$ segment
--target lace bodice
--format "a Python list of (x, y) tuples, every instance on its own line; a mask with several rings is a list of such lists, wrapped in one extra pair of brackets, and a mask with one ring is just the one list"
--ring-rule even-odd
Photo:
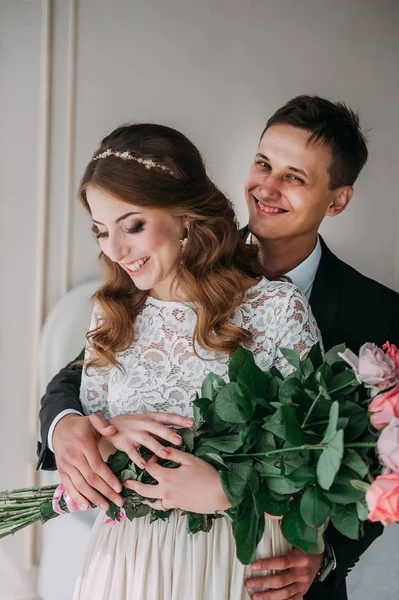
[[(112, 366), (106, 370), (83, 369), (80, 397), (85, 414), (103, 412), (108, 419), (120, 414), (166, 411), (192, 417), (192, 403), (206, 375), (213, 371), (227, 381), (229, 358), (227, 354), (214, 353), (197, 348), (201, 358), (194, 353), (192, 339), (196, 318), (193, 306), (189, 303), (161, 301), (148, 296), (143, 311), (135, 321), (135, 341), (117, 357), (125, 371)], [(266, 371), (274, 364), (286, 376), (292, 369), (278, 348), (290, 348), (299, 352), (301, 356), (306, 355), (312, 345), (320, 340), (320, 335), (307, 301), (299, 290), (291, 284), (283, 282), (271, 282), (262, 278), (258, 283), (247, 291), (243, 302), (231, 316), (231, 322), (250, 331), (253, 337), (253, 341), (245, 346), (252, 351), (259, 367)], [(99, 316), (99, 307), (94, 307), (90, 329), (94, 329)], [(86, 358), (91, 350), (86, 347)]]

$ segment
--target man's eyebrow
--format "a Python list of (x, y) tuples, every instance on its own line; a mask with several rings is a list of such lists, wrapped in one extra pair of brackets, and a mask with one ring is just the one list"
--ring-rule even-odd
[[(125, 219), (129, 216), (133, 215), (140, 214), (139, 212), (129, 212), (116, 219), (115, 223), (118, 223)], [(94, 223), (105, 226), (104, 224), (94, 219), (92, 219), (93, 223)]]
[[(294, 171), (296, 173), (304, 175), (306, 177), (308, 177), (307, 173), (303, 170), (295, 167), (293, 166), (288, 166), (287, 168), (290, 170)], [(259, 157), (270, 162), (270, 159), (265, 155), (261, 153), (257, 153), (255, 157)]]

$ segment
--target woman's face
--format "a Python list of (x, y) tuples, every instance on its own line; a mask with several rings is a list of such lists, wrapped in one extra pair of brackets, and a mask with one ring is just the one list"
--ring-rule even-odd
[(180, 240), (183, 235), (183, 218), (175, 217), (161, 209), (145, 208), (128, 203), (118, 199), (100, 188), (89, 186), (86, 192), (87, 199), (91, 213), (94, 231), (104, 254), (117, 263), (128, 273), (137, 288), (141, 290), (149, 290), (152, 295), (160, 299), (167, 300), (173, 299), (171, 286), (175, 273), (176, 264), (180, 257), (181, 249)]

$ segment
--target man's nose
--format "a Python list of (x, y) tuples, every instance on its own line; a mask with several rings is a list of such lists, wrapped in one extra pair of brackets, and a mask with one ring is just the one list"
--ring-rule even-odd
[(261, 198), (279, 198), (281, 195), (281, 188), (280, 190), (281, 183), (279, 179), (276, 175), (270, 174), (264, 178), (259, 187)]

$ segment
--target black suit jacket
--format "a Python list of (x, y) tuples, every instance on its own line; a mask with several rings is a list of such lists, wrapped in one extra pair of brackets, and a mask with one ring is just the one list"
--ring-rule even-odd
[[(357, 354), (362, 343), (373, 342), (380, 346), (387, 340), (399, 346), (399, 294), (380, 284), (364, 276), (335, 256), (321, 239), (322, 255), (311, 293), (310, 304), (320, 329), (326, 350), (343, 342)], [(72, 366), (74, 362), (83, 358), (83, 351), (77, 359), (60, 371), (49, 384), (41, 402), (40, 418), (42, 443), (38, 444), (38, 468), (51, 470), (56, 468), (53, 453), (47, 448), (47, 439), (49, 428), (53, 420), (61, 411), (71, 408), (81, 411), (79, 396), (81, 376), (81, 367)], [(347, 600), (345, 576), (364, 551), (382, 532), (383, 527), (378, 524), (366, 523), (364, 536), (357, 542), (342, 536), (331, 524), (327, 529), (326, 536), (335, 553), (338, 567), (323, 584), (313, 584), (306, 596), (306, 600)]]

